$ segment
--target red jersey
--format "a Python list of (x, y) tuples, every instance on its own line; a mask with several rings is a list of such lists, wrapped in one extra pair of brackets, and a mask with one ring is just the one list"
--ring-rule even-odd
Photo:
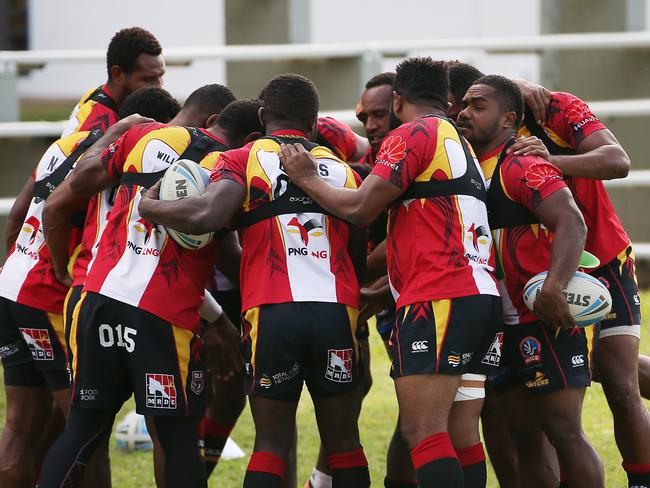
[[(46, 200), (33, 196), (20, 232), (8, 255), (0, 273), (0, 296), (33, 308), (61, 315), (68, 288), (57, 280), (52, 265), (51, 255), (45, 241), (42, 225), (42, 213)], [(84, 131), (59, 139), (50, 146), (39, 162), (33, 176), (36, 183), (48, 177), (63, 163), (88, 136), (90, 132)], [(81, 230), (73, 227), (70, 237), (68, 252), (72, 257), (80, 241)]]
[[(506, 324), (517, 324), (540, 320), (526, 306), (523, 300), (523, 289), (528, 280), (538, 273), (549, 270), (551, 251), (552, 233), (540, 223), (527, 225), (517, 225), (512, 227), (492, 230), (499, 260), (501, 275), (500, 288), (502, 293), (504, 309), (504, 320)], [(537, 156), (520, 156), (508, 155), (501, 165), (499, 172), (500, 183), (506, 198), (523, 206), (531, 212), (542, 202), (556, 191), (566, 187), (560, 170), (544, 159)], [(489, 154), (484, 156), (480, 162), (489, 186), (493, 184), (492, 178), (504, 145)]]
[[(307, 301), (341, 303), (355, 307), (359, 306), (359, 287), (354, 269), (347, 250), (349, 234), (348, 224), (336, 218), (315, 212), (276, 215), (240, 229), (240, 240), (242, 247), (240, 288), (242, 293), (242, 311), (264, 304)], [(289, 179), (282, 169), (278, 155), (280, 146), (276, 139), (262, 138), (242, 148), (223, 153), (212, 176), (213, 181), (229, 179), (246, 188), (246, 197), (240, 214), (244, 215), (279, 198), (287, 191)], [(310, 150), (318, 162), (319, 175), (336, 187), (357, 188), (359, 183), (353, 171), (325, 148), (317, 146)], [(309, 147), (304, 134), (293, 130), (282, 130), (272, 135), (284, 138), (291, 137)]]
[(319, 117), (317, 123), (317, 143), (329, 149), (340, 159), (344, 161), (351, 161), (357, 149), (357, 137), (353, 130), (346, 124), (332, 117)]
[[(120, 186), (104, 231), (100, 239), (96, 257), (87, 274), (84, 290), (104, 295), (147, 311), (174, 325), (199, 333), (200, 321), (198, 310), (203, 301), (204, 289), (212, 273), (215, 249), (215, 244), (211, 243), (199, 250), (191, 251), (183, 248), (170, 238), (164, 228), (147, 221), (140, 216), (138, 210), (142, 188), (134, 183)], [(135, 126), (102, 153), (102, 160), (108, 173), (118, 181), (124, 173), (154, 173), (166, 169), (182, 155), (191, 142), (190, 130), (183, 127), (170, 127), (157, 122)], [(206, 170), (211, 170), (218, 157), (218, 152), (208, 154), (200, 163)], [(220, 142), (205, 130), (203, 133)]]
[[(403, 200), (393, 205), (389, 210), (387, 244), (387, 263), (391, 287), (399, 308), (417, 302), (483, 294), (498, 295), (494, 272), (494, 257), (485, 202), (467, 194)], [(458, 132), (448, 120), (437, 117), (424, 117), (403, 125), (391, 132), (382, 143), (372, 173), (386, 180), (405, 191), (415, 182), (444, 181), (463, 178), (472, 171), (482, 180), (483, 176), (476, 160), (472, 159), (470, 168)]]
[(372, 153), (372, 149), (370, 146), (359, 161), (359, 164), (364, 164), (372, 167), (373, 166), (375, 165), (375, 159)]
[(105, 133), (108, 127), (118, 121), (118, 109), (111, 93), (107, 86), (102, 86), (89, 90), (80, 100), (74, 108), (64, 129), (61, 138), (79, 131), (90, 131), (98, 129)]
[[(598, 257), (602, 265), (607, 264), (630, 245), (630, 239), (626, 233), (601, 180), (569, 177), (567, 183), (579, 208), (583, 214), (588, 229), (585, 250)], [(587, 104), (572, 94), (554, 92), (548, 109), (543, 129), (557, 146), (576, 150), (582, 141), (592, 133), (606, 128), (591, 111)], [(518, 135), (530, 136), (530, 130), (524, 125)]]

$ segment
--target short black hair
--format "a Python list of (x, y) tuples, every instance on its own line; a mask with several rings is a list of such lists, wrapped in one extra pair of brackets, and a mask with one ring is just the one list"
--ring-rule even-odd
[(110, 41), (107, 52), (107, 70), (109, 79), (112, 78), (111, 71), (111, 67), (115, 65), (119, 66), (124, 73), (132, 73), (135, 69), (137, 58), (142, 54), (157, 56), (162, 53), (162, 48), (159, 42), (152, 33), (139, 27), (132, 27), (123, 29), (117, 32)]
[(235, 96), (229, 88), (220, 84), (208, 84), (197, 89), (191, 93), (184, 103), (183, 108), (190, 108), (200, 114), (207, 116), (214, 114), (218, 114), (228, 106), (232, 102), (236, 100)]
[(516, 130), (521, 125), (523, 118), (525, 105), (521, 91), (517, 85), (510, 79), (500, 75), (486, 75), (476, 80), (472, 85), (486, 85), (494, 88), (498, 102), (505, 111), (511, 111), (515, 112), (517, 119)]
[(261, 123), (259, 116), (259, 110), (262, 105), (261, 101), (256, 98), (251, 100), (241, 100), (230, 103), (220, 114), (215, 123), (225, 131), (230, 141), (236, 141), (244, 138), (251, 133), (256, 132), (264, 133), (264, 128)]
[(392, 87), (394, 83), (396, 74), (393, 72), (384, 72), (374, 76), (367, 81), (365, 85), (365, 89), (369, 89), (374, 88), (380, 86), (388, 85)]
[(293, 121), (305, 124), (312, 122), (317, 116), (319, 108), (319, 98), (317, 89), (312, 81), (301, 75), (289, 73), (277, 76), (269, 81), (260, 94), (263, 98), (263, 106), (266, 114), (277, 120)]
[(446, 64), (444, 61), (435, 61), (429, 57), (416, 57), (404, 60), (396, 67), (396, 74), (393, 86), (396, 93), (400, 95), (409, 102), (418, 103), (426, 103), (441, 107), (446, 111), (448, 94), (448, 80)]
[(157, 122), (166, 123), (175, 117), (181, 108), (180, 103), (165, 90), (161, 88), (148, 87), (139, 89), (128, 96), (122, 104), (119, 110), (118, 115), (120, 119), (136, 113), (156, 120)]
[(486, 75), (475, 67), (469, 64), (457, 61), (448, 61), (449, 90), (455, 99), (459, 101), (462, 100), (470, 86), (478, 79)]

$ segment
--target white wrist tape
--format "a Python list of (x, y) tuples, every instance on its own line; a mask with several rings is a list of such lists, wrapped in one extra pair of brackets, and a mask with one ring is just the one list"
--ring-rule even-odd
[(223, 313), (223, 309), (213, 296), (206, 290), (204, 293), (204, 300), (199, 310), (201, 317), (209, 323), (215, 322), (217, 320), (221, 317)]

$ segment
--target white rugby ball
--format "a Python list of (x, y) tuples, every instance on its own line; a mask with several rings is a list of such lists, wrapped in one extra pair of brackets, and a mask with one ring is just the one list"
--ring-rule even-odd
[[(163, 177), (160, 189), (160, 199), (171, 201), (202, 194), (209, 183), (209, 172), (198, 164), (188, 159), (181, 159), (173, 163), (165, 173)], [(197, 235), (183, 233), (166, 227), (167, 232), (174, 241), (181, 246), (187, 249), (194, 250), (201, 248), (208, 244), (213, 239), (213, 233), (209, 233)]]
[[(612, 299), (610, 293), (602, 282), (588, 274), (578, 271), (572, 277), (564, 290), (570, 312), (574, 318), (578, 326), (583, 327), (600, 322), (610, 312), (612, 305)], [(548, 273), (542, 272), (531, 278), (525, 285), (523, 295), (526, 306), (533, 312), (535, 300), (540, 291)]]
[(134, 410), (125, 415), (117, 425), (115, 431), (114, 435), (117, 443), (120, 448), (127, 451), (140, 450), (149, 450), (153, 449), (153, 444), (147, 429), (146, 424), (145, 417), (136, 413)]

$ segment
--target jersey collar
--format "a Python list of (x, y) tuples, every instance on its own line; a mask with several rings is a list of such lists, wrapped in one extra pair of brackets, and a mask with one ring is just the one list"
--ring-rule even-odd
[(306, 139), (310, 139), (305, 133), (299, 130), (293, 129), (281, 129), (276, 131), (275, 131), (270, 135), (275, 136), (289, 136), (298, 137)]
[(211, 132), (204, 128), (199, 128), (199, 130), (203, 133), (208, 136), (227, 147), (229, 147), (229, 145), (224, 141), (215, 135), (211, 133)]
[(504, 148), (506, 144), (507, 143), (505, 143), (495, 148), (495, 149), (479, 158), (479, 162), (483, 162), (500, 155)]

